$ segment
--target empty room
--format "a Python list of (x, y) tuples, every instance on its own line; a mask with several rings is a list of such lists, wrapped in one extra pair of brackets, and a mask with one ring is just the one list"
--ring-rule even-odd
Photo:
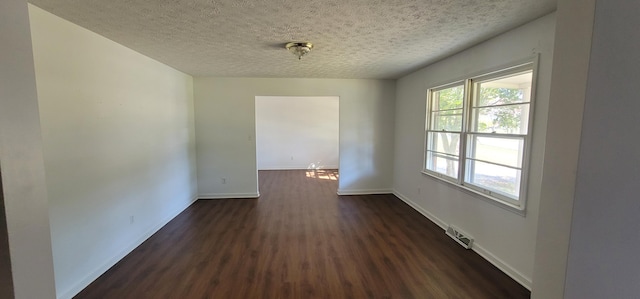
[(640, 244), (637, 191), (639, 157), (637, 84), (640, 37), (637, 32), (639, 3), (621, 0), (371, 1), (210, 0), (154, 1), (4, 0), (0, 2), (0, 225), (0, 298), (536, 298), (638, 298), (640, 270), (636, 252)]

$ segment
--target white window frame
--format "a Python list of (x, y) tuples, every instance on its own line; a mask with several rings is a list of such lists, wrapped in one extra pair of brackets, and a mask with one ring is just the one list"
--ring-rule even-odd
[(427, 154), (429, 146), (428, 143), (429, 141), (428, 136), (429, 132), (458, 132), (456, 131), (444, 131), (430, 130), (430, 128), (432, 121), (429, 116), (432, 111), (432, 102), (431, 97), (434, 91), (435, 92), (459, 86), (463, 86), (464, 90), (463, 95), (464, 100), (463, 103), (463, 108), (462, 126), (460, 132), (459, 152), (458, 159), (458, 178), (461, 174), (460, 169), (461, 156), (463, 155), (462, 139), (464, 138), (463, 132), (465, 131), (466, 119), (465, 107), (468, 89), (466, 85), (468, 80), (459, 80), (443, 85), (442, 85), (429, 89), (428, 93), (427, 108), (427, 116), (425, 124), (425, 142), (423, 171), (429, 172), (429, 174), (443, 180), (454, 183), (458, 183), (459, 179), (448, 176), (444, 174), (427, 169)]
[[(448, 83), (435, 86), (428, 89), (425, 116), (424, 155), (422, 173), (437, 179), (454, 185), (464, 190), (481, 196), (480, 197), (500, 206), (523, 215), (525, 211), (530, 159), (531, 141), (533, 134), (533, 128), (537, 67), (537, 56), (522, 62), (511, 64), (511, 66), (499, 68), (495, 71), (487, 72), (460, 80), (453, 80)], [(529, 103), (529, 114), (527, 134), (480, 133), (471, 131), (471, 126), (473, 102), (473, 95), (475, 84), (516, 75), (528, 71), (532, 71), (532, 79)], [(523, 140), (523, 152), (520, 171), (521, 171), (519, 195), (516, 200), (502, 194), (465, 181), (466, 171), (467, 158), (468, 140), (469, 135), (505, 138), (512, 138)], [(432, 111), (433, 93), (460, 85), (464, 86), (462, 129), (460, 135), (458, 158), (458, 175), (456, 179), (447, 175), (428, 169), (428, 165), (429, 133), (438, 131), (432, 129), (433, 121), (431, 116)]]

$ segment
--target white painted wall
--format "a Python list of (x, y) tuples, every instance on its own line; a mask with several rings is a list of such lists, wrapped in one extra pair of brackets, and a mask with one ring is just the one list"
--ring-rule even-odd
[(339, 164), (339, 98), (333, 96), (313, 97), (256, 96), (256, 141), (258, 170), (305, 169), (337, 169)]
[[(198, 172), (198, 192), (200, 197), (257, 197), (257, 174), (255, 130), (255, 96), (320, 96), (333, 95), (339, 97), (340, 172), (339, 193), (390, 192), (392, 179), (395, 81), (391, 80), (302, 79), (286, 78), (194, 78)], [(226, 184), (220, 183), (223, 177), (228, 179)]]
[[(474, 250), (525, 286), (530, 289), (533, 275), (536, 230), (538, 223), (538, 207), (540, 200), (540, 190), (545, 142), (546, 123), (549, 101), (549, 91), (555, 23), (555, 14), (550, 14), (404, 77), (397, 84), (394, 171), (394, 193), (441, 226), (453, 225), (475, 238)], [(526, 217), (502, 208), (476, 195), (425, 175), (421, 174), (423, 160), (426, 93), (428, 87), (488, 71), (512, 62), (539, 54), (538, 77), (535, 102), (535, 123), (533, 129), (532, 149)]]
[(42, 146), (31, 40), (29, 29), (29, 21), (26, 0), (1, 0), (0, 5), (0, 165), (2, 169), (2, 185), (7, 224), (15, 298), (22, 299), (43, 298), (55, 298), (55, 290), (51, 249), (51, 241)]
[(640, 6), (638, 1), (617, 1), (609, 0), (596, 2), (592, 45), (586, 92), (580, 151), (578, 166), (566, 281), (565, 299), (590, 298), (608, 298), (631, 299), (640, 297), (640, 258), (638, 254), (640, 246), (640, 197), (638, 190), (640, 179), (640, 120), (638, 113), (640, 109), (640, 84), (638, 84), (640, 55), (640, 20), (637, 16)]
[(562, 0), (558, 2), (553, 65), (544, 160), (538, 163), (543, 164), (543, 173), (536, 244), (532, 296), (535, 299), (554, 299), (563, 297), (574, 196), (576, 173), (582, 126), (582, 117), (591, 44), (593, 13), (595, 0)]
[(193, 107), (193, 78), (189, 76), (35, 7), (30, 6), (35, 66), (40, 108), (56, 284), (59, 298), (68, 298), (74, 295), (190, 204), (196, 197), (194, 124)]

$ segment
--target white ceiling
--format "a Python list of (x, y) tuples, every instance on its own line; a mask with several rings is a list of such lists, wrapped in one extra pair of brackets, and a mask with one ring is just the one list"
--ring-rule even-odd
[[(253, 77), (365, 78), (396, 78), (555, 10), (557, 0), (309, 0), (305, 1), (281, 0), (29, 0), (32, 4), (184, 72), (196, 76)], [(285, 50), (283, 45), (290, 41), (309, 41), (315, 44), (313, 51), (300, 60)]]

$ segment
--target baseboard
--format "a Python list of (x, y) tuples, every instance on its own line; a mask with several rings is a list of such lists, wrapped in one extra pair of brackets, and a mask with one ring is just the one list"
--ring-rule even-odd
[(193, 197), (189, 203), (184, 208), (180, 209), (164, 219), (161, 222), (154, 226), (132, 243), (128, 245), (125, 249), (119, 252), (85, 277), (74, 286), (67, 290), (56, 296), (59, 299), (70, 299), (76, 295), (117, 263), (132, 251), (139, 246), (150, 237), (178, 215), (185, 210), (196, 201), (197, 201), (198, 197)]
[(211, 193), (209, 194), (202, 194), (198, 196), (198, 199), (240, 199), (253, 198), (257, 198), (261, 195), (258, 193)]
[(338, 195), (362, 195), (383, 194), (391, 194), (394, 192), (390, 189), (360, 189), (350, 190), (338, 189), (337, 192)]
[(308, 168), (308, 164), (304, 166), (289, 166), (281, 167), (277, 166), (260, 168), (257, 170), (334, 170), (339, 169), (339, 165), (324, 165), (317, 169), (313, 168)]
[(434, 215), (422, 208), (414, 202), (396, 190), (394, 188), (393, 194), (400, 199), (427, 218), (434, 223), (439, 226), (445, 231), (447, 227), (446, 223)]
[(494, 255), (490, 252), (483, 248), (482, 245), (477, 243), (477, 240), (474, 240), (474, 243), (472, 249), (474, 251), (479, 255), (488, 261), (503, 272), (527, 289), (531, 292), (532, 280), (528, 278), (518, 271), (510, 266)]
[[(523, 274), (507, 264), (496, 256), (487, 250), (475, 239), (472, 250), (506, 274), (527, 289), (531, 290), (532, 283), (531, 279), (523, 275)], [(446, 230), (446, 223), (431, 213), (422, 208), (414, 202), (396, 190), (394, 190), (393, 194), (417, 211), (444, 230)]]

